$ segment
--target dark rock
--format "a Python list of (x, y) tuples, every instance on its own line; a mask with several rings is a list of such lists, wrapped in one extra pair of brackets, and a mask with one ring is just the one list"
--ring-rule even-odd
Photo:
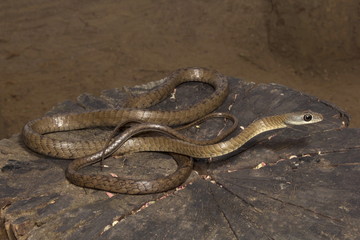
[[(323, 114), (326, 120), (318, 124), (276, 131), (260, 135), (240, 150), (238, 154), (224, 160), (215, 160), (210, 163), (198, 162), (195, 167), (204, 177), (193, 173), (182, 188), (159, 194), (134, 196), (118, 194), (110, 198), (103, 192), (74, 186), (65, 179), (64, 171), (69, 161), (50, 158), (33, 153), (23, 145), (19, 136), (1, 140), (0, 145), (1, 239), (191, 239), (356, 239), (360, 234), (360, 193), (358, 189), (360, 182), (359, 174), (360, 154), (359, 129), (348, 129), (349, 117), (345, 112), (330, 104), (313, 97), (276, 84), (255, 84), (229, 78), (231, 91), (226, 101), (217, 111), (234, 113), (240, 120), (241, 126), (246, 126), (256, 119), (269, 115), (310, 109)], [(111, 170), (129, 176), (133, 173), (154, 177), (172, 172), (176, 165), (163, 154), (143, 153), (131, 155), (122, 159), (111, 158), (106, 162), (112, 166)], [(134, 88), (132, 93), (116, 90), (104, 91), (102, 96), (80, 95), (78, 103), (67, 101), (54, 108), (49, 114), (119, 107), (115, 100), (122, 99), (126, 102), (126, 96), (141, 94), (141, 90)], [(212, 90), (208, 85), (189, 83), (178, 87), (175, 102), (168, 99), (153, 108), (164, 109), (185, 108), (207, 96)], [(209, 137), (222, 127), (220, 123), (210, 121), (195, 132), (199, 137)], [(80, 138), (84, 136), (97, 137), (103, 130), (98, 129), (75, 134)], [(97, 165), (87, 168), (87, 171), (100, 171)], [(153, 161), (147, 158), (158, 158)]]

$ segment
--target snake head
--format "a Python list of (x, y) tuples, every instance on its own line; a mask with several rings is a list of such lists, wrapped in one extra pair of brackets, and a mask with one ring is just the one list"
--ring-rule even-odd
[(285, 115), (284, 123), (287, 125), (300, 125), (311, 124), (319, 122), (323, 120), (323, 118), (322, 114), (310, 111), (309, 109), (308, 111), (298, 112), (289, 113)]

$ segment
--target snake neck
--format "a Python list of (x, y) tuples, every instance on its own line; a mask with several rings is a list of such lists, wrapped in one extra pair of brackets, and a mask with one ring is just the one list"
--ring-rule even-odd
[[(255, 121), (249, 125), (244, 130), (234, 137), (226, 141), (215, 144), (209, 147), (204, 146), (204, 148), (208, 148), (208, 150), (216, 149), (218, 151), (209, 151), (209, 155), (206, 157), (216, 157), (233, 152), (241, 147), (250, 140), (254, 137), (262, 133), (273, 130), (284, 128), (288, 127), (284, 122), (284, 116), (280, 115), (279, 116), (275, 116), (263, 118)], [(219, 148), (221, 149), (219, 152)]]
[(279, 115), (275, 116), (267, 117), (257, 120), (250, 125), (248, 126), (254, 125), (254, 127), (258, 129), (259, 133), (265, 132), (278, 129), (286, 128), (287, 126), (285, 123), (285, 115)]
[(280, 115), (278, 116), (266, 117), (255, 121), (249, 125), (238, 135), (234, 138), (238, 137), (244, 140), (245, 141), (244, 143), (254, 137), (262, 133), (269, 131), (284, 128), (288, 126), (284, 123), (284, 118)]

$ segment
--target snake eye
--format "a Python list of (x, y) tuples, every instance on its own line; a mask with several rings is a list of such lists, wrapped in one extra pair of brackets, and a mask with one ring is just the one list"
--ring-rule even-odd
[(306, 122), (308, 122), (312, 120), (312, 115), (310, 114), (306, 114), (303, 116), (303, 120)]

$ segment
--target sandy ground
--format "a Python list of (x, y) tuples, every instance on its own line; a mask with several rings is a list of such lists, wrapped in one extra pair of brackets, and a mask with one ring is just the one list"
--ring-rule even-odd
[(182, 67), (199, 66), (213, 68), (227, 75), (258, 83), (279, 83), (316, 96), (329, 101), (349, 112), (352, 116), (351, 127), (360, 127), (359, 95), (360, 91), (360, 51), (359, 4), (355, 1), (316, 1), (308, 3), (257, 0), (253, 1), (149, 1), (145, 0), (129, 1), (69, 1), (20, 0), (0, 2), (0, 139), (21, 131), (22, 126), (28, 121), (41, 116), (54, 105), (68, 99), (72, 99), (84, 92), (99, 94), (101, 90), (138, 84), (160, 79), (170, 72)]

